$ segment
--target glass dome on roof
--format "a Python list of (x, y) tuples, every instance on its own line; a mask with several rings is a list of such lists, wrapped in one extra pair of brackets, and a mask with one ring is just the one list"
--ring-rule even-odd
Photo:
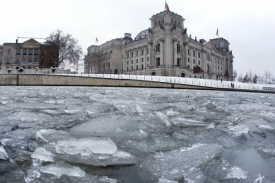
[(135, 40), (137, 40), (145, 38), (149, 33), (148, 29), (141, 31), (135, 38)]

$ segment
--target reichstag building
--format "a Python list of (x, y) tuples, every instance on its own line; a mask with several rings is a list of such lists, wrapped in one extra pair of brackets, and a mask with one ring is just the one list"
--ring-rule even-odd
[(232, 80), (233, 70), (233, 55), (229, 48), (229, 43), (226, 39), (217, 37), (208, 41), (191, 37), (184, 25), (185, 20), (182, 16), (172, 12), (169, 9), (154, 15), (150, 18), (151, 24), (149, 28), (142, 31), (133, 39), (130, 33), (125, 33), (123, 38), (118, 38), (108, 41), (101, 45), (93, 45), (88, 47), (88, 51), (85, 57), (85, 73), (108, 73), (119, 74), (146, 75), (167, 76), (200, 78), (211, 79), (221, 79)]

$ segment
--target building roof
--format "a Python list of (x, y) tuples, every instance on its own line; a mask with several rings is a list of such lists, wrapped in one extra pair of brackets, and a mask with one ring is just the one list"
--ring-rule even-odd
[(148, 29), (146, 29), (142, 31), (135, 37), (135, 40), (144, 39), (147, 35), (148, 37), (149, 33)]
[(165, 11), (163, 11), (152, 16), (152, 18), (159, 15), (166, 13), (170, 13), (174, 15), (178, 16), (182, 18), (182, 16), (175, 13), (169, 10), (170, 11), (163, 10)]
[(224, 41), (228, 42), (226, 39), (222, 38), (213, 38), (215, 39), (210, 39), (210, 41), (220, 40), (224, 40)]

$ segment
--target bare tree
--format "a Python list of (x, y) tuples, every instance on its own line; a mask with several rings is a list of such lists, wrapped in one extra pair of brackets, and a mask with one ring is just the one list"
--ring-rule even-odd
[(258, 81), (258, 76), (255, 74), (253, 78), (253, 82), (255, 85)]
[(57, 30), (57, 31), (51, 33), (46, 39), (45, 46), (46, 44), (46, 51), (51, 54), (47, 54), (48, 56), (47, 60), (54, 60), (55, 62), (55, 67), (59, 67), (63, 68), (69, 65), (70, 64), (74, 64), (72, 65), (78, 64), (78, 62), (81, 58), (82, 54), (82, 50), (81, 46), (78, 45), (78, 41), (69, 34), (64, 34), (61, 30)]
[(269, 82), (271, 74), (270, 72), (266, 70), (264, 74), (266, 82), (267, 85), (270, 81)]
[(238, 78), (239, 83), (240, 82), (243, 82), (243, 77), (241, 73)]
[(90, 55), (86, 56), (85, 61), (85, 63), (90, 71), (90, 68), (92, 72), (96, 73), (100, 73), (102, 69), (102, 65), (106, 58), (104, 57), (106, 57), (103, 52), (104, 51), (100, 51), (98, 52), (94, 52)]
[(233, 75), (233, 79), (235, 82), (235, 78), (236, 79), (238, 75), (236, 71), (237, 70), (234, 70)]

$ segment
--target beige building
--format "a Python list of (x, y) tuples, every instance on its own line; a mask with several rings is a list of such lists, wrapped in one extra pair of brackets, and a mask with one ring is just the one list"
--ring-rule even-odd
[[(130, 33), (125, 33), (123, 38), (113, 39), (99, 46), (95, 45), (88, 47), (85, 63), (85, 73), (106, 73), (125, 74), (148, 75), (172, 76), (183, 77), (193, 77), (211, 79), (232, 79), (233, 71), (233, 55), (229, 48), (229, 42), (223, 38), (210, 39), (208, 42), (203, 39), (198, 40), (187, 33), (187, 30), (184, 25), (185, 19), (181, 16), (168, 10), (167, 10), (154, 15), (150, 18), (151, 24), (149, 28), (141, 31), (133, 40)], [(98, 53), (102, 53), (103, 55), (100, 65), (91, 64), (93, 61), (93, 57)]]
[(44, 65), (48, 67), (52, 64), (48, 64), (49, 60), (46, 60), (46, 46), (40, 43), (33, 39), (30, 39), (22, 43), (18, 43), (16, 39), (16, 43), (5, 43), (1, 46), (0, 47), (0, 70), (5, 70), (10, 69), (14, 70), (22, 68), (27, 69), (44, 68)]

